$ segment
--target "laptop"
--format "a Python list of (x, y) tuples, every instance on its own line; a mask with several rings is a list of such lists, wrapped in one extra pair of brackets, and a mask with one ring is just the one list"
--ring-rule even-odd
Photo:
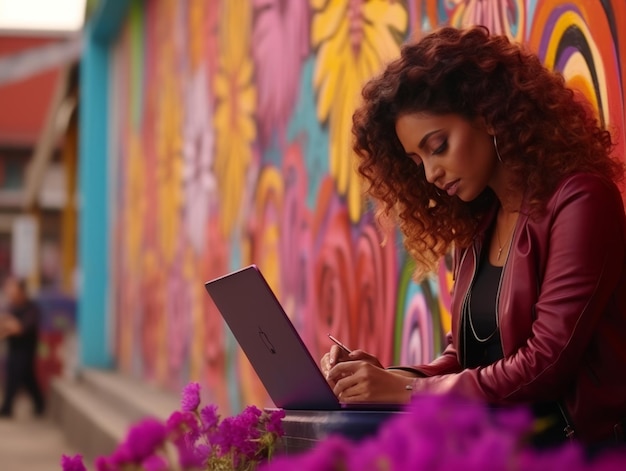
[(266, 281), (257, 266), (252, 265), (205, 283), (205, 287), (263, 384), (272, 400), (277, 407), (288, 410), (337, 410), (341, 409), (362, 410), (400, 410), (404, 407), (399, 404), (359, 403), (340, 403), (290, 320)]

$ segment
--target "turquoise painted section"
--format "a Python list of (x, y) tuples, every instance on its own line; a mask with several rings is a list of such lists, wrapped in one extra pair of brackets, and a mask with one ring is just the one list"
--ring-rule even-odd
[(79, 225), (79, 258), (81, 269), (80, 291), (78, 297), (78, 328), (80, 343), (80, 361), (82, 365), (92, 367), (106, 367), (111, 365), (112, 357), (108, 344), (106, 306), (108, 283), (108, 271), (107, 254), (108, 248), (107, 225), (107, 134), (108, 82), (108, 55), (106, 47), (93, 39), (91, 26), (88, 26), (84, 54), (80, 67), (81, 81), (81, 91), (79, 115), (80, 124), (79, 163), (80, 216)]
[(80, 124), (79, 159), (79, 176), (80, 208), (78, 253), (81, 269), (80, 291), (78, 295), (78, 311), (77, 322), (80, 346), (80, 365), (91, 367), (110, 367), (114, 363), (109, 341), (107, 309), (107, 298), (109, 286), (108, 193), (108, 156), (109, 50), (111, 41), (115, 40), (121, 24), (126, 16), (129, 1), (123, 0), (109, 0), (102, 2), (85, 30), (85, 45), (80, 67), (81, 89), (79, 116)]
[(131, 2), (130, 0), (103, 0), (99, 5), (98, 9), (90, 22), (92, 29), (91, 39), (98, 41), (104, 45), (109, 45), (112, 41), (116, 40), (121, 27), (126, 18)]

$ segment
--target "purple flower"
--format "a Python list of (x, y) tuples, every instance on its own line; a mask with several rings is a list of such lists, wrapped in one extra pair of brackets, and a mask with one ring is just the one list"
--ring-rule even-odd
[(204, 467), (206, 460), (205, 452), (204, 454), (202, 449), (196, 448), (195, 444), (187, 440), (179, 440), (175, 442), (178, 452), (178, 459), (180, 466), (184, 469), (200, 467)]
[(626, 467), (626, 449), (623, 448), (606, 451), (595, 459), (594, 460), (590, 469), (594, 471), (623, 471)]
[[(355, 444), (342, 437), (332, 436), (322, 441), (312, 451), (294, 456), (279, 456), (261, 467), (259, 471), (335, 471), (339, 469), (365, 471), (416, 469), (483, 471), (499, 471), (503, 469), (523, 469), (527, 471), (542, 471), (546, 469), (566, 469), (570, 471), (621, 471), (626, 463), (626, 453), (608, 452), (589, 460), (581, 445), (569, 444), (540, 452), (524, 445), (532, 422), (529, 411), (524, 409), (488, 408), (485, 404), (449, 396), (417, 396), (405, 414), (400, 414), (383, 424), (376, 435)], [(181, 469), (206, 469), (217, 457), (223, 465), (248, 468), (270, 456), (276, 436), (284, 435), (281, 421), (285, 416), (284, 410), (276, 410), (264, 413), (254, 406), (248, 407), (237, 416), (226, 418), (220, 422), (216, 406), (208, 406), (199, 411), (175, 411), (164, 425), (153, 419), (144, 420), (130, 430), (127, 438), (109, 458), (100, 458), (95, 462), (97, 471), (117, 471), (138, 465), (146, 471), (166, 471), (170, 466), (167, 460), (154, 452), (166, 440), (170, 440), (176, 448)], [(86, 471), (79, 454), (74, 457), (63, 456), (61, 462), (64, 471)]]
[(243, 430), (243, 431), (236, 427), (235, 421), (235, 417), (227, 417), (220, 423), (218, 431), (214, 438), (214, 443), (218, 448), (218, 452), (221, 457), (229, 453), (233, 447), (240, 447), (247, 439), (247, 430)]
[(109, 458), (102, 456), (101, 456), (96, 459), (94, 464), (95, 466), (96, 471), (118, 471), (119, 467), (118, 466), (113, 464)]
[(235, 455), (243, 455), (248, 458), (252, 458), (258, 453), (258, 444), (254, 441), (261, 435), (257, 427), (259, 417), (254, 410), (259, 411), (249, 407), (238, 416), (225, 418), (220, 424), (218, 430), (213, 439), (213, 444), (218, 446), (220, 456), (224, 456), (234, 450)]
[(191, 382), (183, 388), (182, 392), (181, 403), (181, 407), (182, 411), (187, 412), (192, 412), (196, 411), (200, 403), (200, 387), (199, 383), (195, 382)]
[(268, 415), (266, 427), (267, 432), (272, 433), (280, 437), (284, 436), (284, 431), (282, 425), (282, 420), (285, 416), (285, 412), (281, 409), (277, 409), (269, 412)]
[(390, 469), (390, 466), (384, 466), (383, 463), (387, 463), (389, 461), (383, 448), (377, 440), (366, 440), (360, 443), (358, 453), (351, 453), (346, 456), (346, 468), (350, 470), (357, 470), (364, 471), (369, 470)]
[(253, 405), (251, 406), (247, 406), (244, 410), (238, 417), (242, 424), (246, 424), (250, 427), (257, 427), (259, 423), (259, 420), (262, 415), (262, 411)]
[[(522, 452), (518, 453), (518, 464), (517, 469), (522, 469), (526, 471), (541, 471), (549, 469), (561, 469), (571, 471), (586, 471), (594, 468), (588, 466), (582, 450), (579, 446), (569, 443), (568, 444), (541, 452), (536, 451), (532, 449), (528, 449)], [(620, 469), (624, 469), (624, 461)]]
[(162, 457), (158, 455), (152, 455), (147, 457), (141, 462), (141, 466), (144, 471), (166, 471), (169, 469), (168, 462)]
[(133, 460), (133, 456), (129, 446), (126, 441), (119, 444), (115, 451), (110, 455), (109, 460), (110, 464), (117, 468), (125, 464), (131, 463)]
[(200, 414), (201, 421), (202, 425), (202, 432), (210, 434), (216, 430), (219, 422), (219, 416), (217, 413), (217, 405), (209, 405), (201, 409)]
[[(281, 456), (276, 458), (272, 462), (261, 467), (259, 471), (291, 471), (295, 469), (299, 471), (335, 471), (341, 469), (357, 470), (359, 468), (346, 468), (344, 465), (348, 456), (354, 453), (356, 450), (349, 441), (342, 437), (336, 436), (330, 436), (323, 441), (311, 451), (305, 454), (290, 456)], [(388, 469), (369, 466), (364, 469)], [(388, 468), (391, 469), (410, 469), (408, 468)]]
[(65, 471), (87, 471), (87, 470), (84, 464), (82, 455), (78, 454), (72, 457), (65, 455), (62, 456), (61, 461), (62, 470)]
[(532, 414), (529, 408), (520, 407), (516, 407), (502, 410), (493, 417), (494, 424), (507, 433), (519, 436), (528, 434), (531, 431), (533, 418)]
[(199, 436), (199, 427), (198, 420), (193, 412), (184, 412), (176, 411), (168, 418), (166, 425), (167, 434), (175, 443), (183, 439), (193, 443), (196, 441)]
[(202, 462), (202, 464), (206, 463), (209, 458), (213, 455), (213, 451), (214, 451), (212, 446), (201, 443), (196, 446), (196, 451), (198, 459)]
[(162, 445), (166, 438), (167, 432), (165, 426), (159, 421), (153, 418), (149, 418), (143, 420), (132, 427), (129, 431), (125, 442), (132, 462), (139, 463), (154, 453), (156, 449)]

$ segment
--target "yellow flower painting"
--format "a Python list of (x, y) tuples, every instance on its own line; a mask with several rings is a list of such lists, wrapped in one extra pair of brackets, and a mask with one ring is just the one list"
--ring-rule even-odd
[(317, 49), (314, 77), (314, 87), (317, 94), (317, 115), (320, 122), (328, 122), (330, 147), (329, 152), (329, 168), (339, 193), (346, 198), (351, 220), (356, 222), (362, 214), (362, 187), (355, 169), (355, 158), (351, 148), (352, 138), (351, 131), (352, 115), (360, 100), (360, 91), (365, 82), (380, 70), (389, 61), (399, 55), (400, 46), (406, 35), (408, 24), (408, 14), (402, 2), (390, 0), (310, 0), (314, 13), (311, 31), (312, 46)]
[(179, 83), (176, 76), (163, 74), (162, 90), (159, 97), (157, 129), (158, 133), (157, 152), (157, 173), (158, 191), (157, 195), (159, 215), (159, 241), (164, 259), (168, 264), (173, 260), (180, 229), (180, 209), (183, 202), (181, 183), (183, 160), (181, 156), (183, 143), (182, 130), (183, 111), (179, 92)]
[(219, 202), (221, 209), (221, 224), (224, 235), (230, 236), (238, 218), (248, 171), (252, 158), (252, 144), (256, 138), (257, 132), (254, 116), (256, 109), (257, 94), (253, 79), (253, 63), (250, 54), (250, 36), (252, 16), (251, 8), (247, 0), (230, 0), (221, 3), (221, 17), (219, 33), (220, 52), (218, 68), (214, 83), (214, 89), (217, 102), (214, 118), (216, 132), (215, 173), (218, 182)]

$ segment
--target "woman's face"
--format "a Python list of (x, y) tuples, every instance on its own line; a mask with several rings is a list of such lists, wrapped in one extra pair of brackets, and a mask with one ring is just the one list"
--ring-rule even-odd
[(418, 165), (423, 165), (427, 181), (452, 196), (456, 196), (464, 201), (471, 201), (480, 195), (489, 184), (494, 175), (497, 159), (492, 135), (488, 133), (486, 128), (479, 120), (470, 121), (457, 114), (436, 115), (423, 113), (402, 114), (396, 121), (396, 133), (408, 157)]

